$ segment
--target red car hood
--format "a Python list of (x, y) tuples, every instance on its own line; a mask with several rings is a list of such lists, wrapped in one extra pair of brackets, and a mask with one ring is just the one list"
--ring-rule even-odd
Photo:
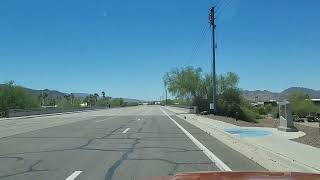
[(169, 177), (157, 177), (149, 179), (147, 180), (320, 180), (320, 174), (305, 173), (295, 172), (195, 172), (193, 173), (178, 173), (177, 175)]

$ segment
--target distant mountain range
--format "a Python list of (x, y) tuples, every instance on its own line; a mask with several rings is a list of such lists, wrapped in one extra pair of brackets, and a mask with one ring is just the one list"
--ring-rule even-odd
[[(47, 93), (49, 98), (65, 97), (63, 96), (68, 95), (68, 93), (64, 93), (59, 91), (46, 89), (42, 90), (37, 90), (24, 87), (23, 87), (28, 93), (34, 95), (34, 96), (38, 96), (43, 93)], [(72, 93), (75, 97), (80, 98), (84, 98), (90, 95), (91, 94), (85, 93)], [(128, 98), (123, 98), (124, 102), (130, 102), (128, 103), (137, 102), (144, 102), (141, 100), (134, 99)], [(0, 87), (4, 85), (5, 84), (0, 84)]]
[(91, 94), (85, 93), (73, 93), (76, 98), (84, 98), (90, 95)]
[[(66, 95), (66, 93), (58, 92), (60, 91), (46, 89), (42, 90), (36, 90), (24, 87), (21, 88), (23, 88), (30, 94), (35, 95), (33, 96), (38, 96), (43, 93), (47, 93), (49, 98), (64, 97), (62, 96)], [(4, 84), (0, 84), (0, 87), (4, 86)]]
[(38, 96), (41, 94), (47, 93), (49, 98), (65, 97), (64, 96), (68, 94), (60, 92), (59, 91), (46, 89), (42, 90), (37, 90), (26, 88), (25, 89), (26, 91), (33, 95)]
[[(316, 98), (320, 99), (320, 90), (315, 90), (302, 87), (291, 87), (279, 93), (277, 92), (273, 92), (265, 90), (256, 90), (252, 91), (246, 90), (243, 91), (243, 96), (247, 99), (251, 101), (256, 101), (256, 100), (260, 101), (277, 100), (282, 100), (288, 98), (288, 95), (292, 93), (300, 92), (306, 94), (307, 94), (312, 98)], [(66, 95), (68, 95), (68, 93), (58, 92), (60, 91), (46, 89), (42, 90), (36, 90), (24, 87), (26, 91), (33, 95), (38, 96), (42, 93), (47, 93), (49, 97), (49, 98), (53, 98), (62, 97)], [(73, 93), (75, 97), (82, 98), (86, 98), (84, 97), (91, 95), (87, 93)], [(143, 102), (142, 100), (126, 98), (123, 98), (125, 102)], [(0, 84), (0, 87), (4, 85)]]
[(320, 98), (320, 90), (316, 90), (300, 87), (291, 87), (279, 93), (275, 92), (271, 92), (266, 90), (263, 91), (259, 90), (252, 91), (244, 90), (243, 92), (243, 96), (247, 99), (251, 101), (256, 101), (256, 97), (258, 101), (278, 100), (282, 100), (288, 98), (288, 95), (294, 93), (300, 92), (304, 94), (308, 94), (310, 97), (311, 98)]

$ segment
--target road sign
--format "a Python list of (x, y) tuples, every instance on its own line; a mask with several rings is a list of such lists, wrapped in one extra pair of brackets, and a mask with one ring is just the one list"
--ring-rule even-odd
[(214, 110), (214, 103), (210, 103), (210, 109)]

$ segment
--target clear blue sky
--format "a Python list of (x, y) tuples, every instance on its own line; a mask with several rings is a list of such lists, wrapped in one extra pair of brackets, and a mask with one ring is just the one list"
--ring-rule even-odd
[[(144, 99), (158, 98), (163, 92), (162, 76), (167, 71), (175, 67), (190, 65), (201, 67), (206, 72), (210, 72), (210, 36), (209, 32), (203, 36), (202, 30), (208, 27), (207, 15), (209, 7), (215, 4), (215, 0), (163, 0), (159, 1), (147, 0), (134, 1), (129, 0), (0, 0), (0, 82), (13, 80), (18, 84), (37, 89), (49, 88), (65, 92), (85, 92), (89, 93), (106, 91), (108, 95)], [(230, 71), (238, 73), (241, 78), (240, 87), (244, 89), (265, 89), (273, 91), (280, 91), (291, 86), (302, 86), (316, 89), (320, 89), (320, 81), (319, 77), (320, 69), (320, 0), (234, 0), (222, 11), (217, 20), (217, 73), (224, 73)], [(196, 51), (193, 50), (197, 43), (199, 45)], [(224, 4), (230, 0), (220, 0)]]

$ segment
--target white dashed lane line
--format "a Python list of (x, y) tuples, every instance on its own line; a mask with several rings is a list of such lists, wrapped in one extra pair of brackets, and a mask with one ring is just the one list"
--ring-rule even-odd
[(130, 129), (131, 128), (126, 128), (122, 133), (124, 134), (128, 132)]
[(74, 172), (73, 172), (70, 176), (65, 179), (66, 180), (73, 180), (79, 176), (82, 172), (83, 171), (76, 171)]
[(95, 121), (96, 123), (106, 121), (114, 117), (108, 117), (108, 118), (100, 120)]

